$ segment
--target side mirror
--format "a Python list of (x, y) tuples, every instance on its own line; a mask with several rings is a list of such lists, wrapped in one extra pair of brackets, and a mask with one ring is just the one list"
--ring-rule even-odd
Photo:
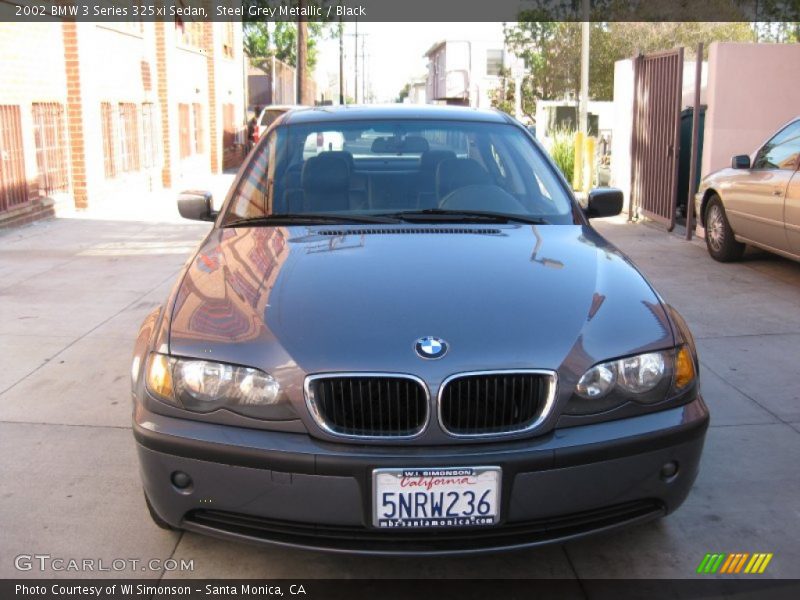
[(736, 169), (751, 169), (751, 164), (750, 157), (747, 155), (736, 155), (731, 158), (731, 168)]
[(621, 190), (614, 188), (597, 188), (590, 191), (588, 195), (588, 202), (584, 212), (587, 218), (598, 218), (614, 216), (621, 213), (623, 205), (623, 194)]
[(180, 193), (177, 200), (179, 213), (184, 218), (192, 220), (205, 221), (215, 221), (217, 214), (213, 209), (213, 200), (211, 192), (205, 191), (195, 191), (191, 190)]

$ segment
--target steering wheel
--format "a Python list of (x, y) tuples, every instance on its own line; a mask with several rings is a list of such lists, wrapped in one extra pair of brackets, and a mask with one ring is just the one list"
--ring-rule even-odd
[(498, 186), (489, 184), (477, 184), (462, 187), (452, 191), (439, 201), (439, 208), (449, 210), (489, 211), (513, 214), (528, 214), (524, 206), (513, 196)]

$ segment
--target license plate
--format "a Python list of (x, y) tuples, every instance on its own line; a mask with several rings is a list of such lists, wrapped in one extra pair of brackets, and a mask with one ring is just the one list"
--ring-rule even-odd
[(398, 468), (373, 470), (373, 525), (378, 528), (421, 528), (489, 526), (498, 523), (501, 474), (501, 467), (454, 467), (450, 468)]

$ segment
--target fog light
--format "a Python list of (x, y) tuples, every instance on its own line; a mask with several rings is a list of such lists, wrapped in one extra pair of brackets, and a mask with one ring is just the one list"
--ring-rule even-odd
[(668, 480), (673, 478), (677, 474), (678, 470), (678, 465), (675, 461), (671, 461), (662, 466), (660, 473), (660, 477), (664, 480)]
[(177, 488), (181, 490), (186, 490), (191, 487), (192, 483), (192, 479), (189, 475), (185, 473), (180, 471), (172, 472), (171, 479), (173, 485)]

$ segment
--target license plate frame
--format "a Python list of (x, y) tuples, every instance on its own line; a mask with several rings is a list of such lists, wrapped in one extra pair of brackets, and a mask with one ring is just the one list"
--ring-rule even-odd
[[(500, 523), (501, 511), (502, 468), (498, 466), (459, 466), (455, 467), (420, 467), (376, 468), (372, 470), (372, 526), (379, 530), (412, 529), (424, 529), (431, 530), (449, 528), (490, 527)], [(384, 508), (380, 496), (387, 491), (425, 492), (431, 503), (431, 492), (436, 499), (438, 493), (449, 494), (456, 492), (459, 497), (445, 496), (447, 503), (441, 507), (442, 516), (403, 518), (399, 513), (396, 518), (387, 518), (385, 513), (379, 516), (379, 508)], [(472, 498), (474, 513), (470, 515), (463, 515), (462, 500), (467, 503), (468, 508), (470, 497), (461, 493), (471, 491), (476, 495)], [(490, 510), (486, 513), (478, 514), (482, 507), (481, 500), (488, 502)], [(398, 496), (396, 509), (398, 513), (407, 506), (401, 507)], [(403, 478), (414, 481), (401, 488)], [(448, 507), (451, 514), (457, 508), (458, 515), (448, 514)], [(488, 489), (489, 495), (485, 498), (481, 498)], [(415, 515), (421, 507), (414, 506)], [(471, 479), (467, 484), (464, 478)]]

